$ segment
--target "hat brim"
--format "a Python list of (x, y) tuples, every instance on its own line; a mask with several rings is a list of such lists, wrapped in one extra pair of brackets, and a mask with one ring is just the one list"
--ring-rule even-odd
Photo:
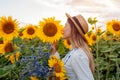
[(69, 18), (74, 24), (80, 34), (84, 39), (86, 42), (86, 39), (84, 34), (81, 29), (80, 29), (78, 25), (72, 17), (67, 13), (66, 14), (67, 18)]

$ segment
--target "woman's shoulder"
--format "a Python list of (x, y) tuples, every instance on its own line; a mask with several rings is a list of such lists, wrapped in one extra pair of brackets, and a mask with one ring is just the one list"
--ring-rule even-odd
[(72, 55), (71, 56), (71, 63), (74, 64), (75, 62), (79, 62), (80, 61), (85, 63), (86, 64), (90, 63), (89, 62), (89, 60), (85, 52), (81, 49), (76, 49)]
[(78, 58), (76, 57), (84, 58), (88, 58), (86, 54), (83, 50), (84, 49), (78, 48), (77, 48), (72, 55), (73, 58)]

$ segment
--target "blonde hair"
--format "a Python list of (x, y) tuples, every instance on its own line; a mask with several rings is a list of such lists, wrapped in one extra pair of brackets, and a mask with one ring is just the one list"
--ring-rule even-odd
[(71, 37), (71, 43), (75, 45), (74, 46), (77, 48), (79, 48), (83, 49), (83, 50), (86, 54), (89, 60), (89, 65), (92, 72), (93, 74), (95, 69), (94, 63), (93, 56), (89, 49), (87, 42), (87, 41), (84, 40), (78, 31), (75, 27), (75, 26), (69, 18), (68, 17), (68, 21), (71, 26), (71, 35), (72, 39)]

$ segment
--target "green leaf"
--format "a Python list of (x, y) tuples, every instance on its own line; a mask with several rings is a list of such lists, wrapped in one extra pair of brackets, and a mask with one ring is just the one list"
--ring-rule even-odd
[(112, 50), (112, 48), (107, 48), (100, 51), (106, 53), (107, 52), (111, 52)]
[(117, 55), (108, 55), (109, 58), (117, 58)]
[(13, 65), (9, 65), (5, 66), (2, 68), (0, 68), (0, 78), (1, 78), (9, 74), (11, 70), (15, 67), (14, 63)]
[(96, 17), (92, 18), (91, 16), (89, 19), (88, 17), (88, 21), (92, 26), (92, 24), (96, 24), (98, 21)]

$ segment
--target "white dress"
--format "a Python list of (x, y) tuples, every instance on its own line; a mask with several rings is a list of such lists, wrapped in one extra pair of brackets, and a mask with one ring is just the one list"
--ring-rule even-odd
[[(67, 74), (68, 79), (71, 80), (94, 80), (93, 75), (90, 69), (89, 65), (89, 61), (87, 56), (83, 50), (79, 48), (80, 49), (73, 49), (70, 51), (68, 53), (62, 60), (63, 60)], [(56, 54), (59, 58), (58, 53), (56, 53)]]

